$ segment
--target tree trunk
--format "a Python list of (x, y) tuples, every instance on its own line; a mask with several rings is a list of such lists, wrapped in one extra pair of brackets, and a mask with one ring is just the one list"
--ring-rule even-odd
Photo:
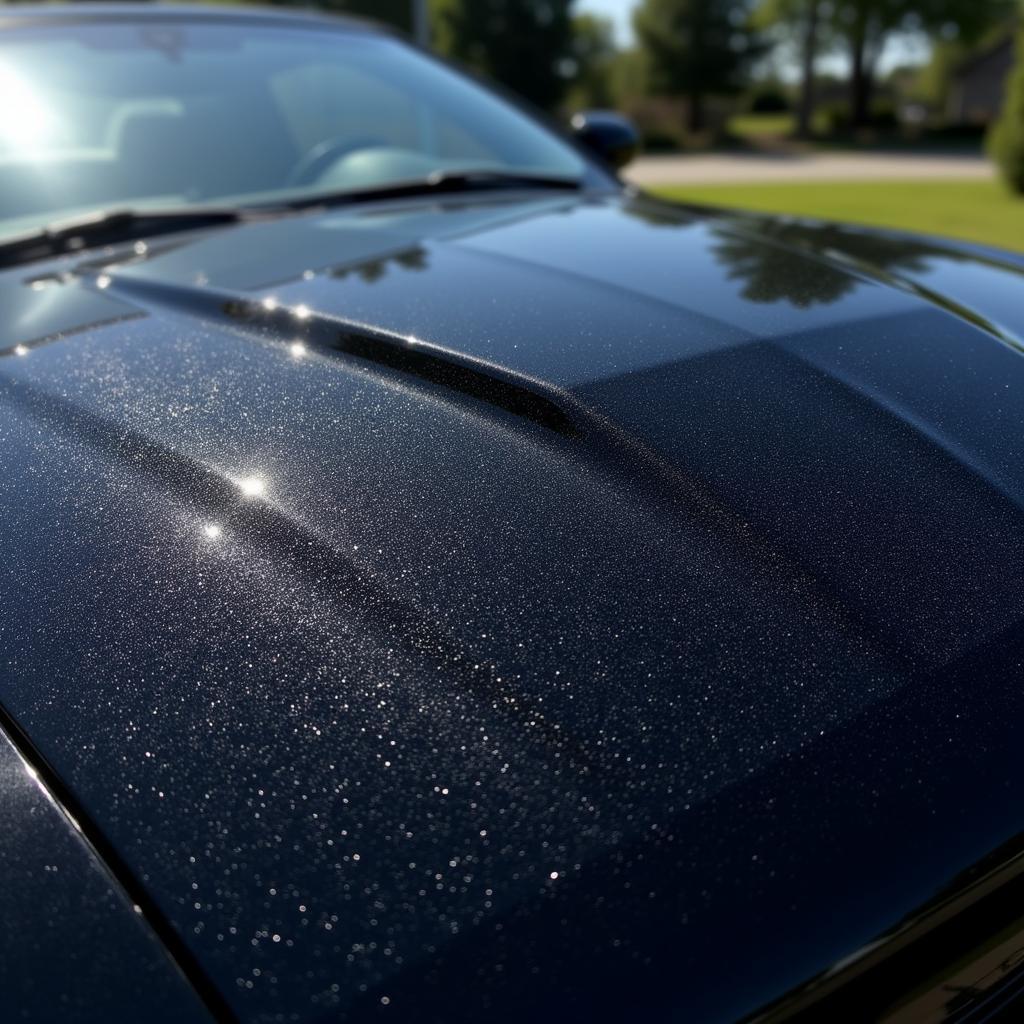
[(858, 20), (852, 39), (850, 95), (852, 124), (855, 128), (864, 127), (870, 123), (871, 107), (871, 97), (873, 82), (873, 68), (867, 54), (868, 44), (866, 19)]
[(704, 130), (705, 124), (703, 90), (695, 89), (690, 92), (688, 99), (688, 131), (695, 135), (700, 133)]
[(815, 105), (815, 63), (817, 54), (820, 7), (820, 0), (807, 0), (807, 6), (802, 43), (802, 54), (801, 87), (798, 105), (796, 130), (799, 137), (808, 138), (812, 133), (812, 121)]

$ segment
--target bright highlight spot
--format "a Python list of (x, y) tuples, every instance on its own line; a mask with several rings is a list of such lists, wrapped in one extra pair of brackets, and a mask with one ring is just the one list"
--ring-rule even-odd
[(289, 347), (290, 354), (296, 359), (300, 359), (307, 354), (307, 349), (304, 343), (300, 342), (294, 342)]
[(262, 496), (265, 492), (266, 488), (266, 482), (260, 477), (251, 476), (249, 477), (241, 478), (235, 481), (240, 490), (247, 496), (254, 497)]
[(221, 537), (222, 533), (222, 530), (220, 526), (216, 524), (209, 524), (203, 527), (203, 533), (208, 539), (215, 540)]
[(303, 304), (301, 304), (294, 308), (294, 315), (301, 320), (305, 320), (310, 317), (311, 313), (308, 307)]
[(0, 96), (3, 100), (0, 116), (0, 138), (14, 146), (31, 148), (48, 141), (55, 133), (57, 122), (53, 111), (39, 96), (29, 83), (11, 68), (0, 62)]
[(262, 305), (265, 310), (272, 311), (276, 309), (278, 305), (278, 303), (276, 299), (272, 297), (267, 297), (262, 300)]
[(29, 353), (29, 348), (22, 344), (17, 344), (14, 348), (15, 355), (20, 356), (27, 356)]
[(100, 274), (96, 280), (96, 284), (99, 289), (104, 289), (108, 288), (112, 280), (109, 274)]

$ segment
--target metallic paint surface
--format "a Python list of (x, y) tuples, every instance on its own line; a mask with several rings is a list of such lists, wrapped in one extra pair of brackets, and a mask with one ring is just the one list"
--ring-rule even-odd
[[(829, 226), (707, 215), (632, 197), (556, 196), (395, 203), (325, 211), (10, 270), (0, 277), (8, 334), (0, 344), (0, 519), (3, 535), (0, 699), (86, 806), (243, 1020), (502, 1020), (737, 1019), (894, 928), (960, 872), (1021, 832), (1017, 756), (1024, 603), (1024, 474), (1018, 454), (1024, 403), (1020, 266), (1011, 257)], [(539, 399), (565, 414), (571, 430), (536, 412)]]
[(0, 738), (0, 1020), (45, 1023), (59, 1021), (77, 1024), (98, 1021), (145, 1020), (155, 1022), (205, 1021), (209, 1018), (152, 934), (70, 820), (42, 788), (37, 776), (5, 737)]

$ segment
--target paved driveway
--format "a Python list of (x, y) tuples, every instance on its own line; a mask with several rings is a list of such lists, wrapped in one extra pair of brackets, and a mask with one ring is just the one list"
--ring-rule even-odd
[(810, 154), (705, 154), (642, 157), (625, 170), (625, 178), (641, 185), (775, 183), (813, 181), (847, 181), (917, 179), (987, 179), (994, 175), (992, 165), (981, 156), (955, 156), (867, 153), (814, 153)]

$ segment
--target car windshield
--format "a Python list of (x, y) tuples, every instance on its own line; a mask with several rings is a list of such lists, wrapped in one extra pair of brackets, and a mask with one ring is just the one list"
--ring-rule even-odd
[(100, 22), (18, 27), (0, 37), (0, 239), (90, 209), (175, 207), (225, 203), (244, 204), (378, 187), (448, 171), (485, 170), (580, 180), (593, 172), (573, 148), (506, 101), (396, 39), (364, 30), (268, 23), (141, 19), (136, 22)]

